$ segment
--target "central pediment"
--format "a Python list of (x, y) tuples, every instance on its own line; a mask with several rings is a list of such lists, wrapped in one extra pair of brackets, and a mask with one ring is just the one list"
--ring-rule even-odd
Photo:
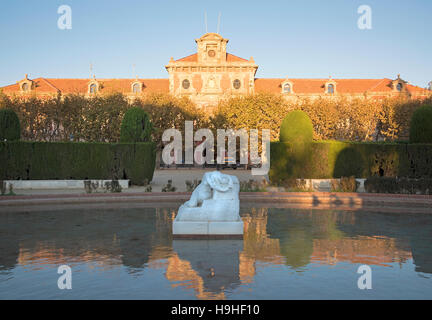
[(255, 66), (255, 62), (251, 59), (251, 60), (244, 59), (229, 53), (227, 53), (227, 44), (229, 40), (216, 33), (207, 33), (195, 40), (197, 44), (197, 52), (183, 58), (175, 60), (172, 57), (167, 68), (178, 63), (182, 66), (190, 65), (211, 66), (242, 65), (247, 64), (251, 66)]
[(220, 35), (216, 33), (207, 33), (200, 37), (201, 38), (194, 40), (198, 43), (204, 41), (225, 41), (226, 43), (230, 40), (226, 39), (225, 39)]

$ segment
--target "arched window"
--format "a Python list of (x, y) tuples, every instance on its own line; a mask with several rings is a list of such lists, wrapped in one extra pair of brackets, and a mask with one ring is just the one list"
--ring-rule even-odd
[(239, 88), (240, 90), (241, 84), (241, 83), (239, 79), (235, 79), (233, 82), (233, 85), (234, 89), (238, 90)]
[(400, 91), (398, 92), (402, 91), (403, 85), (400, 83), (398, 83), (396, 87), (397, 91)]
[(184, 89), (186, 90), (189, 89), (190, 85), (190, 81), (188, 79), (184, 79), (182, 83), (183, 90)]
[(134, 83), (132, 87), (132, 90), (134, 94), (137, 94), (141, 92), (141, 84), (139, 83)]
[(90, 85), (89, 89), (89, 93), (92, 94), (96, 93), (97, 91), (97, 85), (94, 83)]
[(22, 86), (22, 91), (29, 91), (30, 87), (28, 83), (23, 83)]
[(327, 91), (328, 94), (334, 94), (334, 85), (332, 84), (328, 84)]
[(283, 88), (283, 92), (286, 93), (291, 93), (291, 85), (289, 83), (285, 83), (287, 84), (284, 84)]

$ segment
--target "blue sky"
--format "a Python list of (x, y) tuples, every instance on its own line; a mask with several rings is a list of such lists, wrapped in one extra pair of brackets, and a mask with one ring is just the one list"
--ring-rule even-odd
[[(241, 1), (215, 0), (211, 1), (85, 0), (36, 0), (18, 1), (2, 0), (0, 4), (0, 35), (2, 42), (0, 53), (0, 86), (15, 83), (28, 73), (30, 78), (42, 77), (61, 78), (89, 78), (89, 66), (91, 62), (97, 78), (131, 78), (137, 74), (141, 78), (167, 78), (165, 67), (171, 56), (179, 58), (196, 52), (194, 39), (205, 33), (204, 12), (207, 11), (209, 32), (216, 32), (218, 15), (221, 11), (220, 33), (229, 40), (228, 52), (246, 58), (253, 56), (259, 67), (256, 77), (325, 78), (330, 75), (335, 78), (395, 78), (398, 73), (411, 83), (425, 88), (432, 79), (432, 0), (381, 0), (377, 1), (363, 0)], [(61, 30), (57, 28), (58, 6), (66, 4), (72, 8), (72, 30)], [(357, 8), (365, 4), (372, 8), (372, 30), (360, 30), (357, 26), (358, 15)]]

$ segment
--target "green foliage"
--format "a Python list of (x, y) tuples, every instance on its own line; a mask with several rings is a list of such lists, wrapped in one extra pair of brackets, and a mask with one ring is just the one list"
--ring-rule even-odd
[(125, 143), (110, 144), (106, 143), (42, 142), (21, 142), (0, 142), (0, 179), (9, 180), (81, 179), (85, 180), (96, 179), (110, 180), (129, 179), (133, 185), (142, 185), (145, 180), (150, 181), (154, 174), (156, 152), (154, 143), (139, 143), (135, 144)]
[(9, 184), (9, 191), (8, 195), (11, 196), (16, 195), (14, 191), (13, 190), (13, 185), (11, 184)]
[(197, 186), (201, 183), (201, 180), (194, 179), (194, 181), (187, 180), (185, 181), (186, 187), (186, 191), (189, 192), (193, 192)]
[(265, 192), (268, 185), (267, 181), (264, 178), (262, 181), (258, 181), (251, 179), (247, 181), (240, 181), (240, 192)]
[(209, 126), (203, 111), (198, 109), (188, 98), (177, 98), (167, 94), (148, 94), (131, 101), (128, 97), (120, 93), (101, 95), (89, 98), (78, 94), (59, 95), (54, 97), (45, 97), (39, 100), (36, 96), (22, 97), (9, 97), (0, 93), (0, 109), (8, 108), (14, 110), (21, 121), (22, 133), (21, 139), (31, 141), (75, 141), (98, 142), (118, 142), (120, 138), (120, 127), (126, 111), (132, 107), (138, 107), (146, 111), (153, 126), (152, 137), (158, 148), (162, 145), (161, 139), (163, 131), (168, 128), (176, 128), (183, 132), (185, 120), (193, 120), (197, 128), (208, 128)]
[(307, 181), (303, 179), (287, 178), (289, 179), (281, 179), (276, 181), (276, 185), (282, 187), (288, 192), (312, 192), (315, 190), (311, 187), (313, 186), (308, 185)]
[(290, 112), (283, 120), (280, 128), (280, 141), (283, 142), (298, 143), (302, 144), (312, 142), (313, 138), (313, 126), (311, 121), (308, 115), (304, 112), (299, 110), (295, 110)]
[(432, 166), (430, 165), (432, 157), (432, 144), (360, 143), (355, 143), (331, 141), (314, 142), (301, 146), (294, 144), (275, 142), (271, 143), (269, 179), (274, 183), (283, 184), (280, 182), (289, 179), (323, 179), (353, 176), (360, 178), (366, 178), (375, 176), (421, 178), (432, 178)]
[(421, 194), (432, 195), (432, 178), (411, 179), (407, 178), (387, 177), (370, 177), (365, 182), (365, 188), (367, 192), (372, 193), (381, 193), (404, 194)]
[(9, 109), (0, 109), (0, 141), (14, 141), (20, 139), (20, 124), (19, 119), (17, 115), (13, 110)]
[(214, 115), (209, 118), (206, 110), (200, 109), (186, 97), (179, 98), (163, 93), (146, 94), (132, 100), (120, 93), (111, 93), (88, 98), (79, 94), (60, 95), (39, 99), (34, 96), (18, 96), (8, 97), (0, 92), (0, 109), (12, 109), (17, 113), (21, 126), (21, 139), (33, 141), (75, 141), (98, 142), (118, 142), (120, 138), (120, 129), (122, 120), (127, 110), (132, 107), (139, 107), (146, 111), (153, 126), (152, 138), (159, 150), (162, 146), (161, 136), (166, 128), (175, 128), (183, 132), (185, 120), (194, 121), (195, 131), (201, 128), (220, 129), (271, 129), (271, 141), (278, 141), (282, 119), (292, 110), (301, 110), (308, 114), (313, 124), (315, 139), (331, 139), (357, 141), (370, 141), (380, 139), (391, 141), (407, 139), (409, 135), (410, 120), (413, 112), (423, 105), (431, 105), (432, 97), (423, 100), (411, 99), (334, 98), (330, 99), (310, 99), (304, 98), (286, 99), (280, 94), (258, 94), (223, 99), (215, 110)]
[(176, 186), (175, 188), (172, 184), (172, 180), (170, 180), (172, 179), (168, 180), (167, 185), (164, 186), (161, 191), (164, 192), (175, 192), (176, 190)]
[(140, 142), (147, 142), (151, 141), (152, 125), (150, 121), (147, 113), (141, 108), (137, 107), (133, 107), (126, 111), (123, 119), (121, 124), (120, 135), (120, 142), (129, 142), (133, 143)]
[(280, 126), (285, 115), (292, 110), (301, 110), (308, 114), (313, 124), (314, 130), (314, 138), (323, 140), (330, 139), (356, 141), (371, 141), (379, 139), (390, 141), (407, 139), (409, 132), (409, 121), (414, 111), (423, 105), (432, 104), (432, 97), (423, 100), (404, 98), (390, 98), (376, 99), (372, 97), (366, 97), (358, 98), (350, 97), (307, 99), (309, 98), (293, 98), (286, 99), (279, 94), (255, 94), (250, 96), (240, 97), (234, 97), (220, 102), (215, 115), (212, 119), (212, 123), (219, 128), (228, 128), (238, 129), (243, 128), (250, 129), (254, 128), (271, 130), (271, 142), (279, 139)]
[(293, 109), (281, 95), (268, 94), (264, 93), (257, 93), (253, 95), (243, 96), (235, 96), (225, 100), (221, 100), (211, 120), (213, 128), (252, 129), (270, 129), (271, 141), (275, 141), (279, 139), (280, 124), (288, 112)]
[(154, 128), (152, 138), (156, 143), (159, 150), (162, 146), (162, 135), (164, 131), (169, 128), (175, 128), (184, 133), (185, 121), (187, 120), (194, 121), (194, 128), (209, 128), (210, 126), (207, 117), (202, 109), (200, 109), (186, 97), (179, 98), (166, 94), (149, 94), (144, 96), (141, 100), (134, 100), (133, 105), (134, 106), (142, 107), (148, 114)]
[(334, 178), (331, 182), (331, 186), (332, 192), (356, 192), (358, 187), (359, 187), (360, 183), (356, 181), (355, 176), (350, 176), (352, 177), (342, 177), (338, 180)]
[(411, 119), (410, 130), (410, 143), (432, 143), (432, 105), (426, 105), (417, 109), (413, 114)]
[(1, 195), (5, 195), (6, 191), (6, 182), (2, 180), (0, 180), (0, 193)]

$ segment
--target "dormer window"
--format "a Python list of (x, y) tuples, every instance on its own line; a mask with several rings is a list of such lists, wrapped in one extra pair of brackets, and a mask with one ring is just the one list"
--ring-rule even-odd
[(293, 83), (287, 79), (285, 81), (281, 83), (281, 93), (284, 94), (292, 94), (293, 92)]
[(102, 84), (97, 81), (96, 79), (93, 79), (89, 82), (88, 87), (88, 94), (93, 95), (97, 94), (101, 89), (102, 88)]
[(398, 83), (396, 87), (397, 91), (401, 92), (403, 88), (403, 85), (400, 83)]
[(89, 88), (89, 92), (90, 94), (94, 94), (97, 93), (98, 89), (97, 88), (97, 84), (93, 83), (91, 84), (90, 84)]
[(324, 86), (325, 88), (325, 94), (332, 95), (336, 94), (337, 89), (337, 85), (336, 81), (333, 80), (332, 77), (329, 77), (329, 78), (325, 84)]
[(26, 74), (24, 79), (19, 82), (19, 85), (21, 92), (30, 92), (32, 89), (33, 85), (33, 81), (29, 79), (28, 80), (28, 75)]
[(391, 82), (392, 87), (393, 91), (399, 92), (399, 93), (404, 91), (407, 83), (405, 80), (401, 79), (400, 74), (398, 74), (396, 79)]
[(142, 92), (142, 84), (139, 82), (134, 82), (132, 85), (132, 90), (133, 94), (138, 94)]

